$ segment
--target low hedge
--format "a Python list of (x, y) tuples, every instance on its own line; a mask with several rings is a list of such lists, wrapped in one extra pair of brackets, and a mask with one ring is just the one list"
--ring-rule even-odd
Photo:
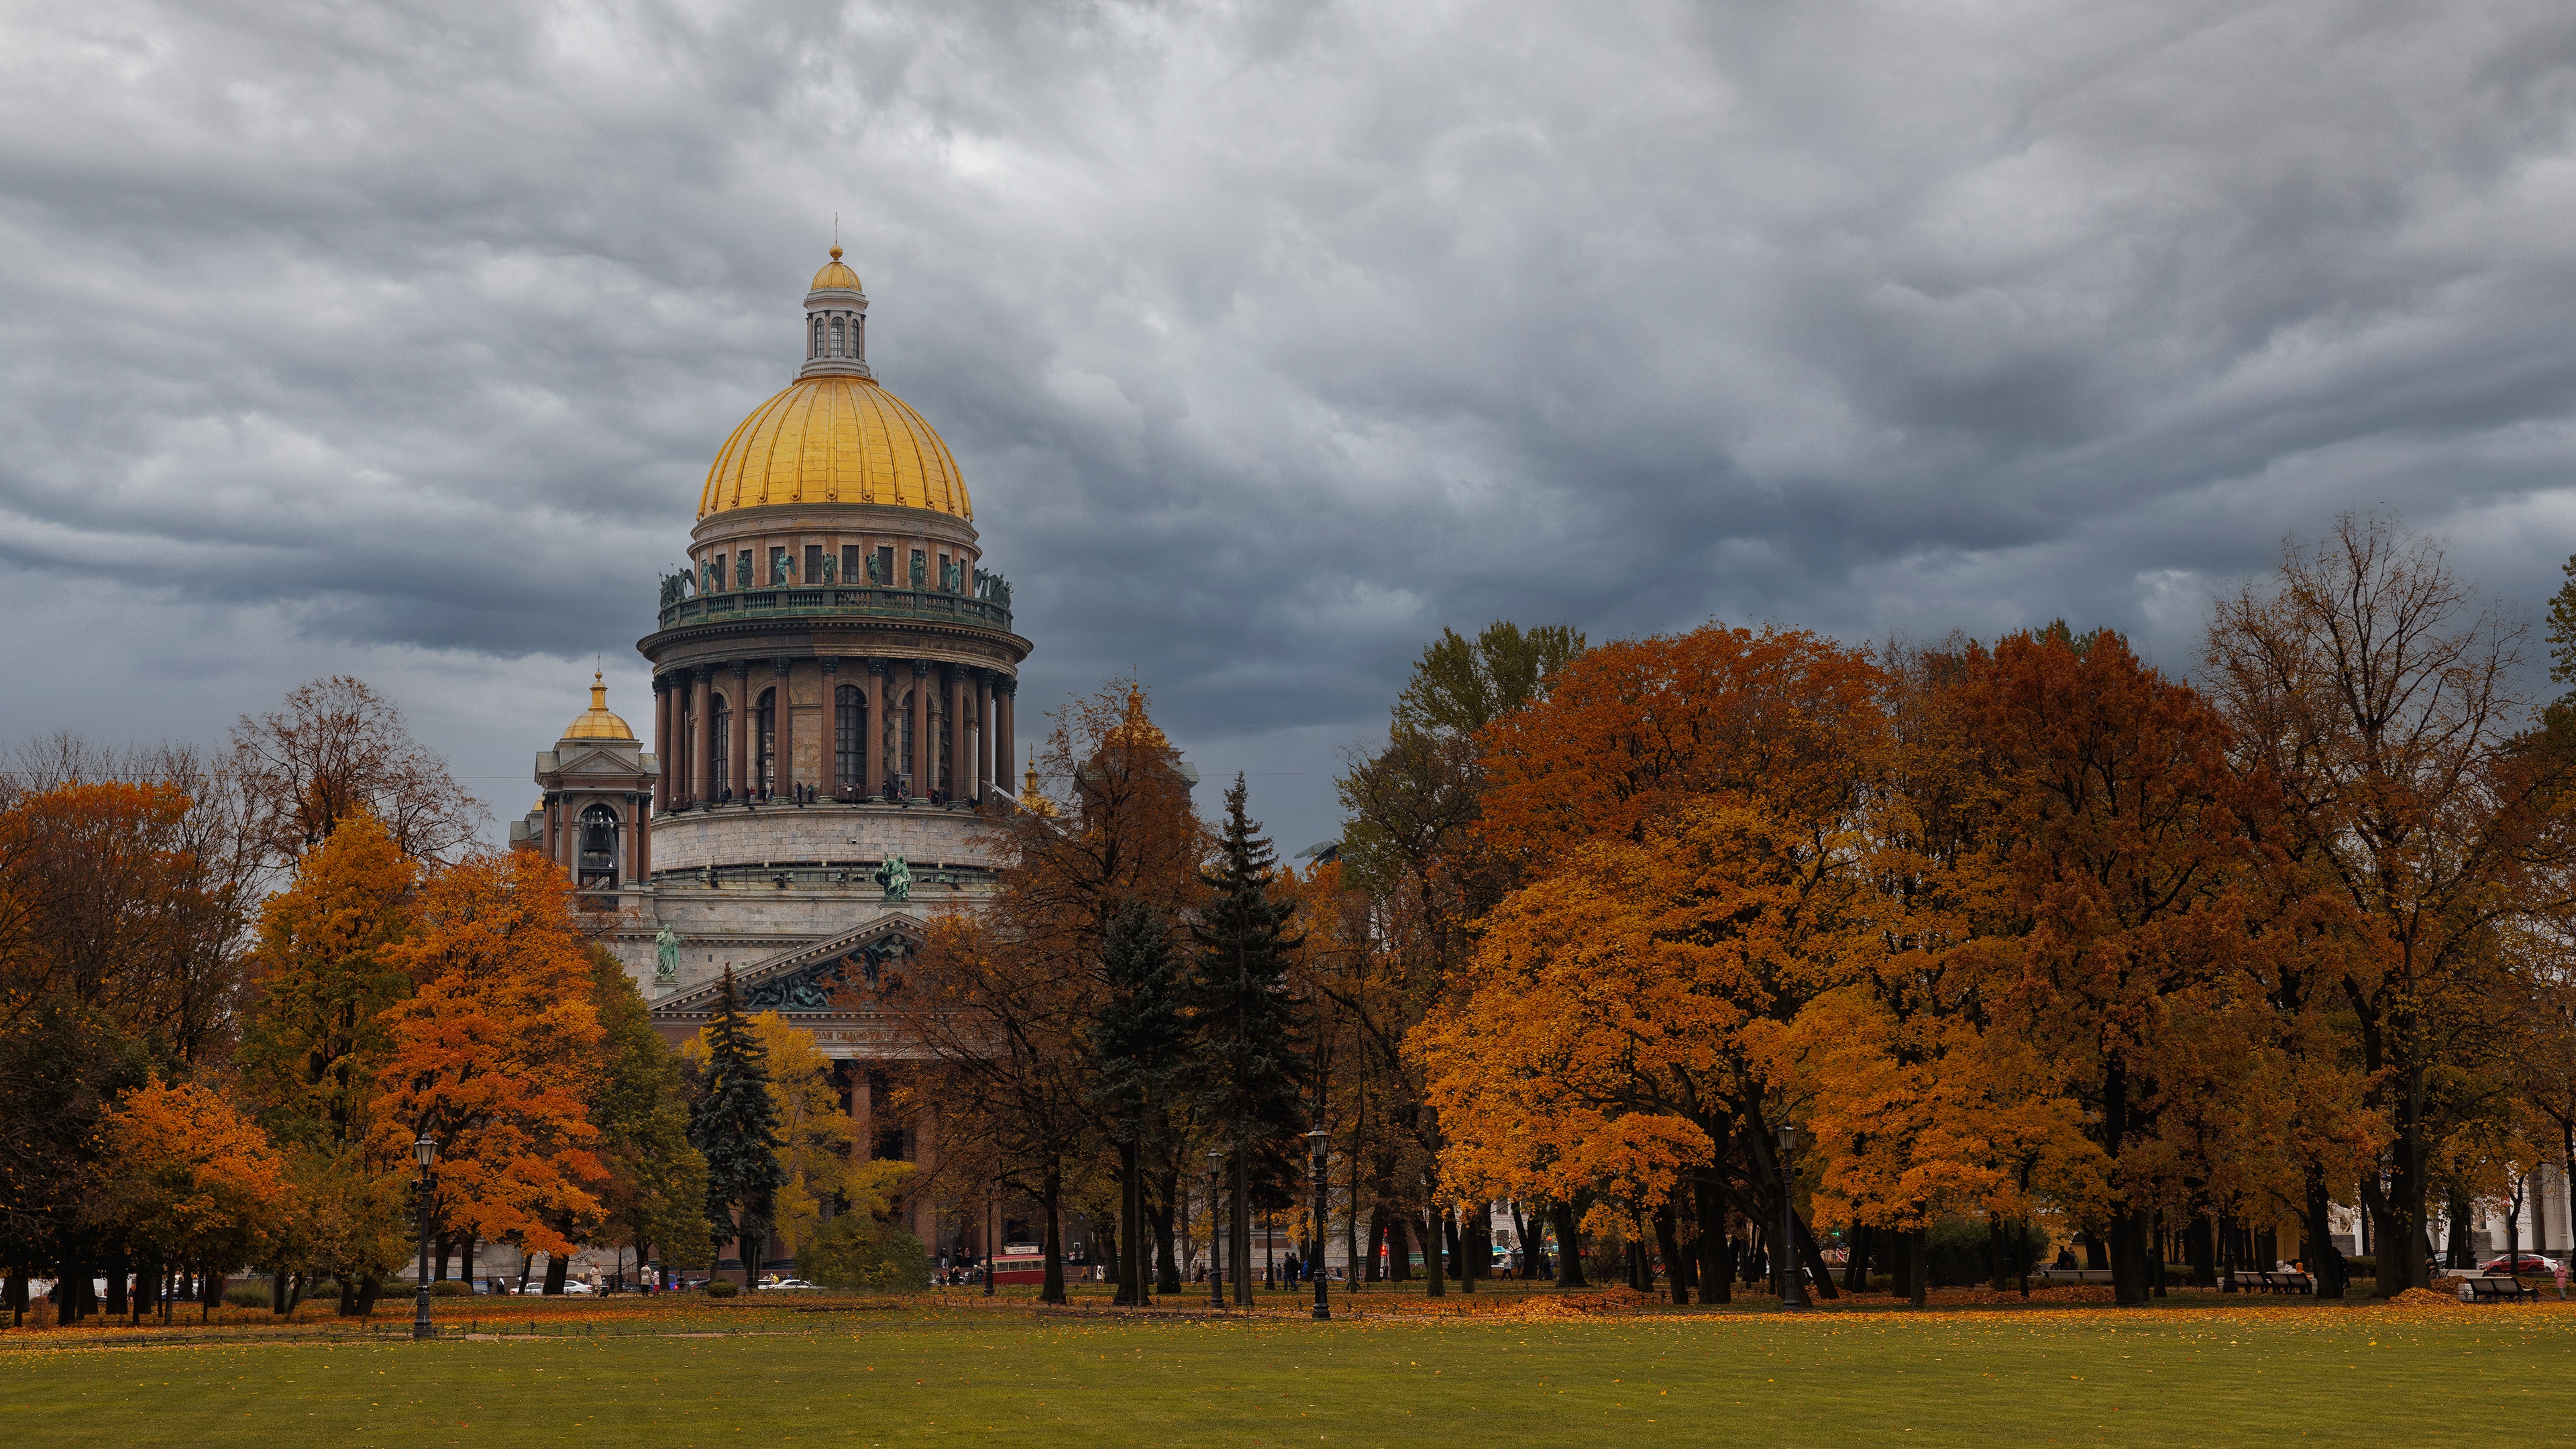
[(741, 1291), (740, 1285), (731, 1279), (716, 1278), (710, 1280), (705, 1286), (703, 1291), (711, 1298), (729, 1298), (735, 1296)]

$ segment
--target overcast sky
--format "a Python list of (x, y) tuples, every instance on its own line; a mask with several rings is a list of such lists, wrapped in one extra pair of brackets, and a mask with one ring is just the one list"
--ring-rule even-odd
[(2069, 621), (2122, 627), (2168, 669), (2190, 670), (2211, 591), (2348, 508), (2395, 507), (2489, 591), (2536, 610), (2576, 542), (2576, 7), (2558, 3), (1470, 5), (510, 5), (4, 0), (0, 18), (0, 732), (210, 740), (302, 679), (346, 670), (384, 687), (502, 815), (527, 804), (530, 760), (581, 707), (594, 655), (630, 721), (650, 719), (641, 638), (718, 444), (798, 364), (801, 292), (839, 226), (872, 300), (871, 361), (951, 442), (1030, 639), (1022, 715), (1132, 667), (1211, 786), (1240, 769), (1286, 851), (1335, 832), (1337, 754), (1377, 733), (1412, 657), (1443, 626), (1571, 621), (1595, 640), (1722, 621), (1803, 625), (1856, 640)]

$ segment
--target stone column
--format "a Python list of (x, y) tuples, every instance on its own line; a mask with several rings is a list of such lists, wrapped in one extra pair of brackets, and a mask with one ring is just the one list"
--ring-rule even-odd
[(774, 661), (775, 684), (774, 789), (783, 798), (793, 798), (794, 774), (792, 679), (792, 660), (782, 658)]
[(641, 793), (630, 793), (627, 798), (629, 807), (628, 818), (627, 880), (638, 882), (644, 880), (645, 840), (645, 813), (648, 796)]
[(817, 783), (824, 798), (837, 799), (845, 785), (852, 783), (841, 778), (839, 763), (839, 703), (837, 693), (838, 656), (822, 656), (819, 661), (821, 670), (822, 722)]
[[(657, 673), (654, 679), (654, 752), (659, 760), (668, 761), (672, 728), (672, 696), (667, 680)], [(652, 786), (656, 809), (668, 804), (664, 781), (667, 776), (667, 765), (663, 776), (657, 776)]]
[(998, 775), (1005, 793), (1016, 794), (1018, 785), (1018, 761), (1015, 754), (1013, 716), (1016, 687), (1015, 676), (1001, 675), (996, 678), (995, 740)]
[(975, 789), (972, 796), (979, 802), (991, 788), (996, 778), (992, 748), (994, 737), (990, 722), (993, 710), (993, 675), (990, 670), (975, 670), (973, 715), (976, 728), (976, 742), (974, 752)]
[(930, 736), (930, 665), (912, 659), (912, 794), (930, 794), (930, 780), (940, 744)]
[(686, 748), (688, 760), (685, 788), (688, 798), (702, 802), (710, 796), (710, 776), (712, 768), (711, 712), (712, 670), (701, 666), (689, 672), (693, 708)]
[(878, 798), (883, 788), (883, 764), (886, 721), (884, 702), (885, 661), (871, 658), (866, 660), (865, 714), (860, 755), (862, 795), (866, 798)]
[(968, 762), (968, 720), (966, 702), (969, 692), (965, 669), (951, 664), (945, 671), (945, 708), (949, 731), (946, 786), (951, 799), (971, 796)]
[(640, 883), (649, 883), (651, 869), (651, 833), (652, 821), (657, 815), (648, 796), (641, 808), (641, 815), (636, 826), (637, 857), (638, 863), (636, 879)]
[(853, 1084), (851, 1098), (851, 1111), (857, 1139), (854, 1148), (855, 1160), (863, 1162), (874, 1159), (876, 1142), (873, 1127), (873, 1107), (870, 1075), (863, 1062), (853, 1061)]
[(748, 691), (749, 665), (745, 662), (736, 662), (730, 666), (734, 682), (729, 745), (730, 755), (727, 784), (736, 800), (748, 800), (747, 778), (749, 749), (750, 725), (754, 710)]

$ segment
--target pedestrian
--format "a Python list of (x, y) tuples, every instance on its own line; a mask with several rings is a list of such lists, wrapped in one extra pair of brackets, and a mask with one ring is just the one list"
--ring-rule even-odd
[(2558, 1296), (2562, 1301), (2566, 1299), (2570, 1270), (2568, 1259), (2561, 1258), (2552, 1261), (2552, 1271)]

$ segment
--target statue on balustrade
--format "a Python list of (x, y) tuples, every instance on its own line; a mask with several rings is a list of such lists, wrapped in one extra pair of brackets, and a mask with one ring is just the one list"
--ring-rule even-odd
[(887, 586), (891, 581), (886, 577), (887, 561), (880, 555), (872, 551), (867, 557), (865, 565), (865, 578), (869, 584), (880, 587)]
[(891, 902), (908, 902), (911, 878), (907, 863), (901, 855), (889, 854), (873, 876), (884, 890), (884, 899)]
[(672, 931), (667, 924), (658, 929), (655, 939), (657, 965), (655, 981), (657, 985), (672, 985), (677, 983), (679, 955), (682, 939)]
[(1011, 606), (1011, 590), (1005, 578), (998, 573), (978, 569), (976, 573), (976, 596), (1007, 612)]
[(795, 573), (795, 562), (791, 554), (781, 551), (772, 558), (772, 578), (770, 582), (773, 587), (793, 583)]
[(833, 554), (827, 551), (819, 557), (817, 577), (809, 582), (821, 585), (833, 585), (836, 581), (836, 560)]
[(911, 553), (910, 570), (910, 586), (915, 590), (922, 590), (926, 584), (926, 568), (925, 555), (922, 551), (916, 550)]
[(722, 591), (723, 571), (721, 561), (709, 560), (702, 564), (698, 590), (701, 596)]
[(735, 564), (735, 586), (738, 590), (751, 588), (753, 584), (753, 572), (752, 555), (750, 551), (744, 550), (737, 553)]

